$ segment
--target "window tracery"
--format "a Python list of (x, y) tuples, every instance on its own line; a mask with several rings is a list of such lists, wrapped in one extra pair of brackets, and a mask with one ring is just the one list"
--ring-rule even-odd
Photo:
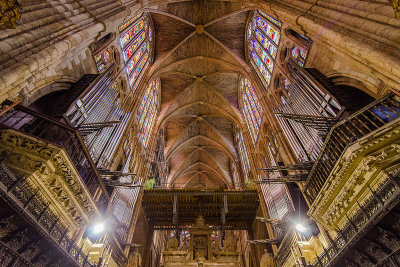
[(304, 67), (305, 60), (306, 60), (307, 53), (308, 51), (306, 49), (300, 48), (296, 46), (294, 46), (291, 53), (293, 58), (299, 66)]
[(107, 49), (103, 51), (103, 52), (99, 54), (95, 57), (95, 61), (97, 66), (98, 72), (101, 73), (106, 67), (110, 62), (111, 61), (111, 57), (110, 53), (112, 53), (112, 49), (108, 48)]
[(141, 13), (123, 24), (119, 27), (120, 33), (120, 43), (123, 53), (123, 57), (126, 64), (126, 73), (127, 73), (131, 90), (135, 90), (140, 80), (148, 66), (151, 58), (152, 40), (152, 26), (149, 15), (145, 13)]
[(257, 95), (253, 87), (248, 79), (244, 78), (241, 82), (241, 89), (242, 99), (243, 111), (250, 133), (254, 145), (257, 141), (259, 131), (262, 122), (263, 110), (260, 103)]
[(305, 62), (308, 54), (308, 51), (313, 41), (309, 38), (291, 29), (290, 28), (287, 32), (289, 36), (290, 36), (294, 37), (295, 43), (292, 48), (291, 51), (291, 56), (293, 59), (299, 66), (304, 67)]
[(238, 148), (239, 152), (239, 156), (241, 161), (242, 168), (245, 176), (246, 178), (248, 175), (250, 170), (250, 166), (249, 162), (248, 155), (245, 143), (243, 137), (242, 133), (239, 128), (237, 131), (236, 138)]
[(252, 18), (248, 26), (247, 32), (248, 52), (250, 64), (251, 64), (258, 74), (266, 87), (268, 87), (271, 81), (272, 73), (274, 68), (274, 64), (278, 50), (281, 35), (280, 32), (281, 22), (259, 10), (254, 12)]
[(147, 88), (142, 100), (142, 101), (137, 113), (137, 118), (139, 126), (139, 131), (140, 139), (145, 148), (147, 146), (152, 129), (154, 125), (158, 109), (159, 103), (159, 99), (158, 92), (160, 87), (160, 83), (159, 78), (151, 82)]

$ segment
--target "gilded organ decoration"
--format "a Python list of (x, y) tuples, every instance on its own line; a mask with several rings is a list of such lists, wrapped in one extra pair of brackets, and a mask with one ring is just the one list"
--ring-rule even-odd
[(273, 254), (265, 250), (265, 252), (262, 257), (260, 263), (260, 267), (276, 267), (276, 264), (274, 260)]
[(398, 18), (400, 18), (400, 0), (391, 0), (393, 1), (392, 3), (395, 10), (395, 16)]
[(168, 239), (167, 244), (167, 250), (169, 251), (173, 251), (178, 249), (178, 240), (174, 237), (170, 237), (172, 238)]
[(200, 236), (196, 236), (192, 239), (194, 239), (194, 256), (195, 260), (200, 261), (206, 260), (207, 258), (208, 251), (207, 236), (205, 235), (198, 235)]
[(128, 266), (133, 267), (142, 267), (142, 259), (140, 253), (135, 248), (134, 252), (129, 255), (128, 262)]
[(205, 219), (201, 216), (199, 216), (196, 221), (195, 226), (189, 227), (190, 239), (189, 245), (187, 247), (185, 244), (178, 248), (178, 242), (176, 238), (172, 238), (167, 241), (166, 249), (163, 253), (164, 267), (170, 267), (178, 265), (180, 266), (230, 266), (235, 267), (239, 266), (239, 254), (236, 250), (236, 241), (233, 237), (229, 236), (223, 241), (224, 245), (221, 249), (211, 241), (212, 228), (206, 224)]
[(0, 239), (2, 239), (8, 235), (10, 233), (17, 229), (18, 227), (13, 221), (15, 220), (14, 216), (11, 216), (3, 218), (0, 221)]
[(17, 0), (0, 0), (0, 10), (1, 14), (0, 23), (0, 28), (4, 29), (11, 28), (15, 28), (16, 26), (16, 21), (20, 19), (21, 15), (19, 9), (19, 5)]
[(77, 171), (74, 167), (65, 151), (55, 146), (17, 132), (12, 130), (0, 130), (0, 154), (3, 160), (3, 163), (24, 178), (24, 185), (34, 191), (38, 191), (37, 195), (40, 195), (44, 202), (48, 203), (52, 203), (51, 207), (55, 212), (61, 216), (63, 223), (73, 229), (81, 225), (86, 225), (90, 218), (98, 214), (97, 208), (91, 198)]
[(385, 172), (386, 171), (390, 173), (393, 169), (400, 165), (400, 121), (391, 126), (393, 127), (388, 128), (381, 132), (380, 136), (372, 139), (362, 139), (347, 148), (330, 174), (323, 188), (310, 208), (309, 214), (320, 222), (324, 224), (327, 229), (332, 230), (336, 230), (343, 227), (347, 222), (346, 215), (352, 217), (359, 209), (357, 202), (361, 205), (372, 195), (371, 190), (376, 190), (389, 179)]

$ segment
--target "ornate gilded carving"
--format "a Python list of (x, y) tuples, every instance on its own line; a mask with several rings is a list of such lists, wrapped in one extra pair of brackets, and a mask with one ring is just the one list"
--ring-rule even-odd
[(395, 14), (397, 18), (400, 18), (400, 0), (392, 0), (392, 3), (395, 10)]
[(8, 217), (2, 218), (0, 221), (0, 239), (2, 239), (8, 235), (10, 233), (17, 229), (18, 227), (14, 220), (14, 216), (10, 216)]
[(174, 237), (172, 237), (168, 239), (167, 244), (167, 250), (170, 251), (174, 251), (178, 250), (178, 240)]
[[(22, 171), (26, 177), (25, 182), (32, 189), (38, 188), (42, 191), (40, 195), (47, 196), (51, 194), (52, 198), (47, 197), (47, 202), (53, 202), (55, 199), (58, 204), (54, 205), (66, 213), (66, 221), (73, 222), (75, 227), (86, 223), (89, 217), (96, 215), (96, 207), (77, 171), (64, 150), (55, 146), (17, 132), (12, 130), (0, 130), (0, 152), (3, 156), (4, 162), (17, 170)], [(23, 197), (22, 192), (20, 197)]]
[(377, 137), (373, 139), (363, 139), (347, 148), (341, 158), (333, 169), (326, 182), (310, 209), (309, 214), (323, 224), (329, 229), (335, 230), (347, 221), (345, 219), (345, 214), (350, 215), (358, 210), (355, 199), (365, 199), (367, 195), (371, 194), (368, 190), (368, 185), (375, 185), (377, 186), (383, 182), (382, 180), (385, 175), (378, 175), (387, 166), (392, 166), (398, 162), (400, 157), (400, 146), (399, 142), (400, 130), (399, 121), (393, 127), (388, 128)]
[(2, 29), (11, 28), (15, 28), (16, 26), (16, 21), (20, 19), (21, 15), (19, 9), (19, 5), (17, 0), (0, 0), (0, 9), (1, 13), (0, 26)]
[(203, 216), (200, 215), (196, 220), (195, 227), (200, 228), (205, 228), (207, 227), (205, 223), (205, 218), (204, 220)]
[(204, 217), (200, 216), (196, 219), (195, 225), (189, 229), (190, 235), (190, 241), (187, 251), (184, 245), (179, 251), (178, 246), (178, 241), (174, 238), (168, 239), (166, 251), (162, 251), (164, 259), (165, 267), (173, 267), (178, 263), (184, 266), (201, 266), (207, 264), (207, 266), (228, 266), (237, 267), (239, 262), (239, 254), (236, 250), (237, 240), (233, 237), (229, 235), (224, 242), (224, 246), (221, 250), (217, 244), (213, 244), (211, 240), (211, 234), (212, 230), (205, 222)]
[(207, 236), (200, 236), (202, 235), (192, 238), (195, 240), (193, 241), (194, 253), (195, 259), (199, 261), (203, 261), (206, 259), (208, 252)]
[(46, 143), (32, 140), (33, 139), (23, 138), (23, 134), (18, 134), (10, 129), (1, 131), (0, 139), (3, 143), (5, 145), (17, 148), (20, 148), (24, 150), (30, 151), (32, 154), (44, 159), (49, 159), (56, 151)]
[(66, 160), (66, 155), (61, 155), (61, 153), (55, 155), (51, 160), (56, 166), (56, 173), (59, 174), (57, 177), (67, 184), (74, 195), (79, 201), (80, 204), (82, 205), (89, 216), (95, 216), (95, 210), (88, 196), (84, 191), (81, 183), (77, 180), (77, 176), (76, 172), (71, 169), (70, 164)]
[(18, 167), (19, 170), (24, 170), (24, 172), (32, 173), (36, 171), (40, 172), (39, 173), (47, 175), (48, 173), (46, 170), (46, 166), (43, 161), (37, 160), (35, 160), (26, 155), (16, 154), (9, 152), (4, 152), (8, 159), (8, 162), (12, 162), (16, 164), (14, 166)]
[(268, 252), (266, 249), (265, 252), (262, 257), (260, 263), (260, 267), (276, 267), (276, 264), (274, 260), (273, 254)]
[(54, 177), (48, 184), (50, 189), (53, 194), (53, 196), (56, 196), (58, 200), (64, 208), (64, 210), (68, 212), (73, 220), (80, 224), (81, 224), (83, 220), (82, 219), (81, 214), (67, 194), (64, 189), (61, 183)]
[(233, 237), (229, 236), (223, 241), (224, 245), (224, 251), (228, 252), (232, 252), (236, 251), (236, 243)]
[(128, 259), (128, 266), (133, 267), (142, 267), (142, 259), (140, 253), (139, 253), (136, 248), (135, 250), (132, 254), (131, 252)]

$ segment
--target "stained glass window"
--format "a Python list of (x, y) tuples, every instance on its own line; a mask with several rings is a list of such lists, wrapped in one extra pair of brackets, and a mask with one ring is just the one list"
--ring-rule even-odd
[(249, 61), (260, 77), (266, 87), (270, 85), (275, 60), (277, 55), (280, 38), (280, 32), (281, 22), (261, 11), (255, 11), (247, 30), (247, 35), (249, 54)]
[(292, 58), (299, 66), (304, 67), (305, 62), (307, 57), (308, 51), (310, 48), (313, 41), (309, 38), (308, 37), (297, 32), (291, 29), (288, 29), (288, 34), (296, 39), (297, 39), (296, 44), (292, 47), (291, 52), (291, 56)]
[(126, 72), (128, 76), (130, 88), (134, 91), (138, 85), (140, 80), (148, 66), (149, 65), (151, 44), (152, 40), (151, 35), (152, 30), (149, 16), (145, 13), (141, 13), (120, 26), (119, 28), (120, 32), (120, 43), (124, 60), (126, 64)]
[(212, 229), (211, 236), (211, 242), (215, 244), (215, 243), (220, 241), (220, 232), (216, 226), (211, 225), (208, 227)]
[(285, 78), (284, 81), (284, 85), (285, 89), (289, 90), (289, 88), (290, 84), (291, 84), (289, 80)]
[(111, 50), (107, 49), (106, 50), (96, 56), (95, 57), (95, 61), (99, 72), (102, 72), (110, 61), (110, 51)]
[(247, 150), (245, 144), (242, 133), (243, 132), (239, 131), (237, 133), (237, 142), (239, 153), (240, 158), (243, 171), (245, 176), (247, 177), (249, 173), (250, 168)]
[(181, 236), (180, 234), (181, 240), (181, 242), (185, 244), (187, 246), (189, 246), (190, 240), (190, 234), (189, 229), (190, 231), (190, 226), (187, 227), (183, 230), (181, 232)]
[(137, 113), (137, 118), (139, 126), (140, 139), (145, 148), (147, 146), (156, 117), (158, 109), (159, 103), (158, 91), (160, 86), (159, 78), (151, 82), (147, 88)]
[(271, 16), (260, 10), (259, 11), (260, 13), (271, 22), (275, 24), (276, 26), (280, 28), (282, 25), (282, 23)]
[(247, 123), (253, 143), (255, 144), (257, 140), (259, 130), (262, 122), (263, 110), (260, 103), (256, 93), (253, 87), (248, 79), (244, 78), (241, 82), (241, 88), (243, 108), (244, 117), (246, 118)]
[(292, 57), (296, 62), (299, 66), (304, 67), (304, 65), (307, 55), (307, 50), (302, 48), (300, 48), (296, 46), (294, 46), (291, 51)]

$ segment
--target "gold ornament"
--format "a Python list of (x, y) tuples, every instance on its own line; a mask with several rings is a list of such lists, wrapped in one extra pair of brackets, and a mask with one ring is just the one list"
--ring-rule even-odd
[(15, 0), (0, 0), (0, 10), (1, 14), (0, 21), (0, 27), (3, 29), (11, 28), (15, 28), (16, 26), (16, 21), (20, 19), (21, 15), (19, 9), (19, 5), (17, 1)]

